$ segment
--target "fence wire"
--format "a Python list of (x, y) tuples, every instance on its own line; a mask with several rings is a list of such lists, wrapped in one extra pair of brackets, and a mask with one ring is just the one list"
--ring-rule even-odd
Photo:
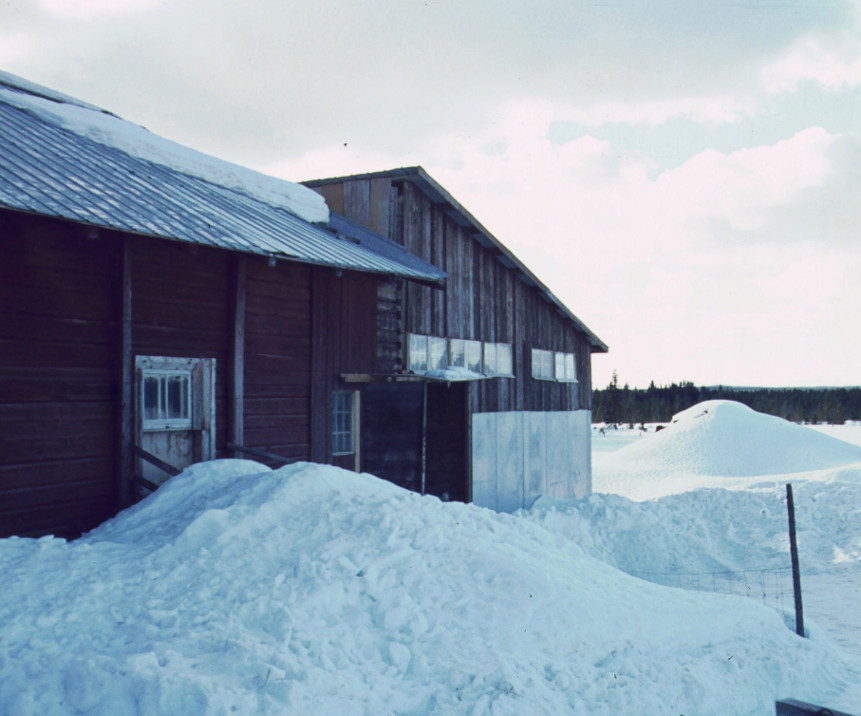
[(690, 572), (658, 572), (628, 571), (631, 575), (663, 586), (674, 587), (694, 591), (710, 592), (752, 598), (782, 612), (794, 611), (794, 597), (791, 567), (741, 571)]

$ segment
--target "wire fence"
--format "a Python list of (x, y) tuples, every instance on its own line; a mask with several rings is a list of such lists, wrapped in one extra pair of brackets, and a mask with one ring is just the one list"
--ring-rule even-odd
[(741, 571), (687, 572), (656, 572), (628, 571), (630, 575), (661, 585), (695, 591), (710, 592), (751, 598), (782, 612), (794, 611), (794, 598), (792, 574), (791, 568), (781, 568)]

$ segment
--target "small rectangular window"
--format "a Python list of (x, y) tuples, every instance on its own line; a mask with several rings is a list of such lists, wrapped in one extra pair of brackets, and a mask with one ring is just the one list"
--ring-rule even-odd
[(191, 371), (183, 370), (147, 370), (142, 373), (143, 393), (142, 400), (143, 430), (157, 429), (187, 429), (191, 427)]
[(355, 453), (355, 424), (354, 391), (335, 391), (333, 395), (332, 447), (333, 455), (346, 455)]
[(408, 370), (415, 372), (424, 372), (428, 370), (428, 336), (419, 334), (409, 334), (408, 339)]
[(513, 370), (512, 349), (511, 344), (499, 343), (496, 346), (496, 351), (497, 373), (500, 375), (513, 376), (514, 374)]
[(541, 380), (554, 380), (554, 357), (552, 351), (537, 349), (532, 349), (531, 353), (532, 363), (532, 377)]
[(447, 342), (445, 338), (430, 336), (427, 338), (428, 344), (428, 370), (444, 370), (447, 366)]
[(449, 366), (454, 367), (466, 367), (466, 351), (465, 340), (461, 339), (451, 339), (449, 345)]
[(557, 352), (554, 355), (554, 377), (558, 380), (564, 380), (565, 372), (565, 354)]
[(497, 362), (497, 355), (496, 344), (492, 343), (483, 343), (484, 361), (483, 360), (484, 367), (483, 371), (485, 375), (495, 375), (498, 373)]
[(565, 356), (565, 381), (577, 382), (576, 367), (575, 355), (568, 352)]
[(466, 368), (471, 371), (478, 374), (482, 373), (482, 342), (474, 340), (465, 340), (465, 354)]

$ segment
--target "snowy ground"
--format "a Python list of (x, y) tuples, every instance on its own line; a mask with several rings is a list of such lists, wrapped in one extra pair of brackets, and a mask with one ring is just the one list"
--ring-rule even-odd
[[(418, 496), (372, 477), (304, 463), (274, 471), (249, 461), (223, 461), (192, 467), (140, 504), (78, 541), (0, 539), (0, 713), (5, 714), (478, 714), (773, 714), (775, 699), (789, 696), (852, 712), (860, 702), (861, 655), (838, 645), (824, 621), (810, 621), (810, 640), (796, 637), (781, 612), (754, 599), (670, 588), (627, 575), (624, 571), (695, 572), (785, 562), (783, 503), (775, 472), (759, 487), (743, 486), (736, 475), (720, 476), (736, 489), (708, 487), (684, 493), (666, 471), (668, 461), (696, 448), (711, 456), (710, 436), (728, 432), (722, 423), (702, 432), (681, 423), (665, 433), (677, 436), (647, 462), (645, 448), (629, 460), (629, 472), (644, 469), (673, 494), (641, 502), (608, 493), (570, 502), (541, 501), (531, 510), (514, 516)], [(803, 556), (809, 575), (829, 581), (832, 596), (847, 597), (847, 582), (832, 565), (857, 575), (861, 556), (858, 466), (821, 466), (846, 448), (821, 445), (819, 469), (796, 483)], [(630, 447), (596, 454), (596, 483), (637, 484), (618, 469)], [(742, 421), (746, 432), (761, 430), (767, 444), (778, 440), (759, 421), (728, 411), (718, 423)], [(724, 472), (737, 466), (738, 457), (720, 462)], [(615, 468), (604, 471), (602, 453)], [(635, 439), (643, 445), (661, 434)]]

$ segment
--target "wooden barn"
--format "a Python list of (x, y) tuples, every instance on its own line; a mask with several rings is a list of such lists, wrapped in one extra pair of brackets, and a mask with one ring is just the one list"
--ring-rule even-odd
[(445, 273), (411, 256), (395, 243), (367, 233), (356, 237), (330, 231), (325, 201), (307, 188), (262, 176), (175, 145), (97, 108), (7, 75), (0, 77), (0, 535), (77, 534), (96, 525), (134, 500), (142, 487), (165, 480), (166, 472), (152, 463), (153, 456), (176, 468), (216, 457), (261, 457), (253, 448), (284, 457), (358, 467), (358, 405), (342, 375), (374, 371), (376, 352), (376, 303), (380, 276), (440, 286)]
[(373, 374), (346, 377), (362, 386), (362, 468), (411, 489), (507, 511), (530, 506), (538, 496), (578, 497), (590, 492), (591, 353), (607, 351), (607, 346), (543, 285), (514, 255), (420, 166), (366, 174), (304, 182), (326, 197), (334, 225), (347, 221), (388, 238), (449, 275), (444, 292), (392, 276), (378, 282), (376, 368)]
[(285, 460), (310, 460), (371, 472), (414, 490), (509, 510), (528, 504), (540, 494), (579, 495), (589, 491), (590, 353), (607, 348), (481, 225), (420, 168), (308, 183), (314, 190), (258, 174), (170, 143), (101, 109), (0, 72), (0, 535), (78, 534), (100, 523), (189, 463), (221, 457), (249, 457), (276, 465)]

